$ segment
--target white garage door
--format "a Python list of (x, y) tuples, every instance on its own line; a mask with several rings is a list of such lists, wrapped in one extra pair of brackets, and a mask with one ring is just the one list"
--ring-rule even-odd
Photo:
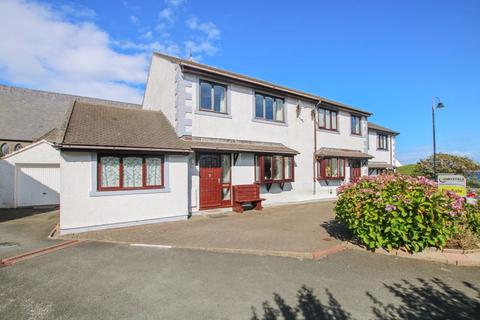
[(60, 170), (59, 165), (43, 165), (17, 166), (16, 192), (17, 206), (27, 206), (46, 205), (59, 204), (60, 180)]

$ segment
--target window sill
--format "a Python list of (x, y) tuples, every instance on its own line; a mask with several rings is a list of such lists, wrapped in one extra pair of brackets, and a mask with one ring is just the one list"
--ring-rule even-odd
[(211, 111), (197, 109), (195, 112), (195, 114), (208, 116), (224, 118), (231, 119), (232, 117), (231, 115), (227, 113), (223, 113), (219, 112)]
[(91, 197), (112, 196), (126, 195), (143, 194), (148, 194), (165, 193), (169, 193), (171, 192), (170, 188), (163, 188), (161, 189), (143, 189), (129, 190), (107, 191), (91, 191), (89, 195)]
[(317, 128), (317, 132), (321, 132), (335, 134), (340, 134), (339, 130), (333, 130), (321, 128)]
[(380, 151), (390, 151), (387, 149), (378, 148), (375, 150)]
[(346, 178), (344, 177), (317, 177), (317, 181), (326, 180), (343, 180)]
[(255, 122), (267, 124), (269, 124), (281, 126), (288, 126), (286, 122), (275, 121), (271, 120), (266, 120), (257, 118), (253, 118), (252, 121)]
[(295, 181), (293, 180), (273, 180), (271, 181), (255, 181), (254, 184), (260, 184), (258, 185), (265, 184), (276, 184), (287, 183), (291, 183)]
[(363, 138), (363, 136), (364, 135), (360, 134), (351, 133), (350, 136), (354, 137)]

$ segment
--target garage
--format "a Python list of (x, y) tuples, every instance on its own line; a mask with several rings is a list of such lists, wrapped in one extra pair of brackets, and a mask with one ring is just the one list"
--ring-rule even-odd
[(0, 208), (9, 208), (48, 205), (55, 205), (59, 204), (60, 180), (60, 153), (52, 144), (44, 140), (42, 140), (5, 156), (0, 161)]
[(48, 165), (39, 164), (35, 165), (18, 165), (16, 168), (16, 206), (19, 207), (43, 205), (48, 205), (59, 204), (60, 180), (60, 170), (59, 165)]

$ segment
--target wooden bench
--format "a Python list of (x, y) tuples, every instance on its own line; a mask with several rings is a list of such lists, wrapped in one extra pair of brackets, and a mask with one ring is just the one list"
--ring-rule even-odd
[(265, 199), (260, 197), (260, 189), (258, 185), (254, 184), (248, 185), (237, 185), (233, 186), (233, 211), (241, 213), (244, 211), (243, 204), (246, 203), (252, 203), (255, 210), (262, 210), (262, 203)]

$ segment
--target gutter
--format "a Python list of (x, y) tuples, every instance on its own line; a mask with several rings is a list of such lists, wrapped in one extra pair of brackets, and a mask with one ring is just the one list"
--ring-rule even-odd
[(107, 150), (130, 151), (143, 151), (162, 152), (179, 153), (183, 153), (188, 154), (193, 152), (189, 149), (180, 149), (148, 148), (128, 147), (106, 146), (101, 146), (79, 145), (73, 145), (59, 144), (55, 144), (56, 147), (61, 149), (92, 150)]

